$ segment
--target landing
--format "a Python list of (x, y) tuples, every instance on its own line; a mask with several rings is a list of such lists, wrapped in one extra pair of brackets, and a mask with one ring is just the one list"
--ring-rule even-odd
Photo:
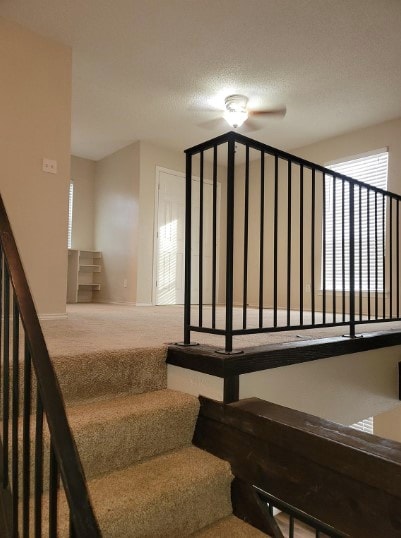
[[(51, 355), (73, 355), (111, 349), (159, 348), (173, 342), (182, 341), (183, 335), (183, 306), (167, 306), (145, 307), (96, 304), (76, 304), (67, 306), (68, 319), (41, 321), (49, 349)], [(280, 333), (258, 334), (234, 337), (234, 348), (241, 349), (257, 346), (314, 340), (341, 336), (347, 329), (343, 327), (289, 331)], [(357, 333), (382, 331), (401, 332), (401, 322), (392, 322), (357, 326)], [(224, 347), (223, 337), (201, 333), (193, 333), (192, 339), (204, 345)], [(254, 317), (257, 324), (257, 309), (248, 309), (248, 318), (250, 326)], [(234, 321), (240, 323), (242, 310), (237, 307), (234, 311)], [(223, 321), (225, 310), (221, 307), (217, 309), (219, 326)], [(198, 307), (193, 307), (195, 318)], [(292, 314), (295, 318), (298, 314), (295, 310)], [(270, 311), (266, 310), (266, 316)]]

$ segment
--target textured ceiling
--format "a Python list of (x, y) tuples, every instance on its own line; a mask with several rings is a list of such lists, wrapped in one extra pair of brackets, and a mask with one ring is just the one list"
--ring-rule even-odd
[[(96, 160), (136, 140), (145, 140), (180, 150), (217, 135), (229, 129), (207, 130), (198, 125), (219, 116), (212, 108), (223, 105), (224, 97), (231, 93), (243, 93), (249, 96), (252, 108), (287, 105), (285, 120), (271, 119), (258, 120), (262, 129), (246, 134), (286, 150), (351, 130), (401, 116), (401, 0), (116, 0), (0, 0), (0, 14), (71, 46), (73, 50), (73, 90), (72, 153)], [(205, 112), (200, 107), (212, 109)]]

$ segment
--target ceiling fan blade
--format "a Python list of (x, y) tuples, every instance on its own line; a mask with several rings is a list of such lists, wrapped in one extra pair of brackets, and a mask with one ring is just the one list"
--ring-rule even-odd
[(284, 117), (286, 114), (287, 109), (284, 105), (283, 107), (275, 109), (257, 110), (248, 111), (249, 116), (264, 116), (264, 115), (272, 117)]
[(265, 126), (260, 122), (258, 122), (249, 118), (242, 124), (242, 126), (238, 129), (241, 131), (246, 132), (250, 132), (260, 130)]
[(220, 117), (214, 119), (199, 123), (198, 126), (205, 129), (212, 130), (230, 130), (229, 126), (224, 118)]

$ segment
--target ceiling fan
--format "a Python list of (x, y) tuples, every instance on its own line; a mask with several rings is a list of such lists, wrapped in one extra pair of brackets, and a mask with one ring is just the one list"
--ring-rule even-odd
[(268, 116), (273, 117), (284, 117), (286, 113), (286, 107), (284, 106), (276, 108), (261, 110), (252, 110), (248, 108), (248, 97), (240, 94), (234, 94), (226, 97), (224, 101), (225, 107), (223, 117), (217, 118), (200, 124), (200, 126), (211, 129), (222, 127), (224, 126), (226, 122), (235, 129), (241, 127), (244, 123), (247, 130), (256, 130), (262, 128), (262, 125), (252, 119), (254, 117)]

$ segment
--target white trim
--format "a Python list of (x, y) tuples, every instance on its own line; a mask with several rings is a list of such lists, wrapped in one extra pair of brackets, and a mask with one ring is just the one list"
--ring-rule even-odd
[(154, 304), (150, 303), (136, 303), (136, 306), (141, 307), (150, 307), (155, 306)]
[(39, 320), (44, 321), (48, 320), (67, 319), (68, 317), (68, 313), (45, 313), (47, 314), (42, 314), (38, 315), (39, 319)]
[(95, 303), (91, 303), (94, 304), (109, 304), (113, 305), (130, 306), (137, 306), (137, 304), (136, 302), (114, 301), (109, 301), (103, 300), (105, 301), (98, 301)]

